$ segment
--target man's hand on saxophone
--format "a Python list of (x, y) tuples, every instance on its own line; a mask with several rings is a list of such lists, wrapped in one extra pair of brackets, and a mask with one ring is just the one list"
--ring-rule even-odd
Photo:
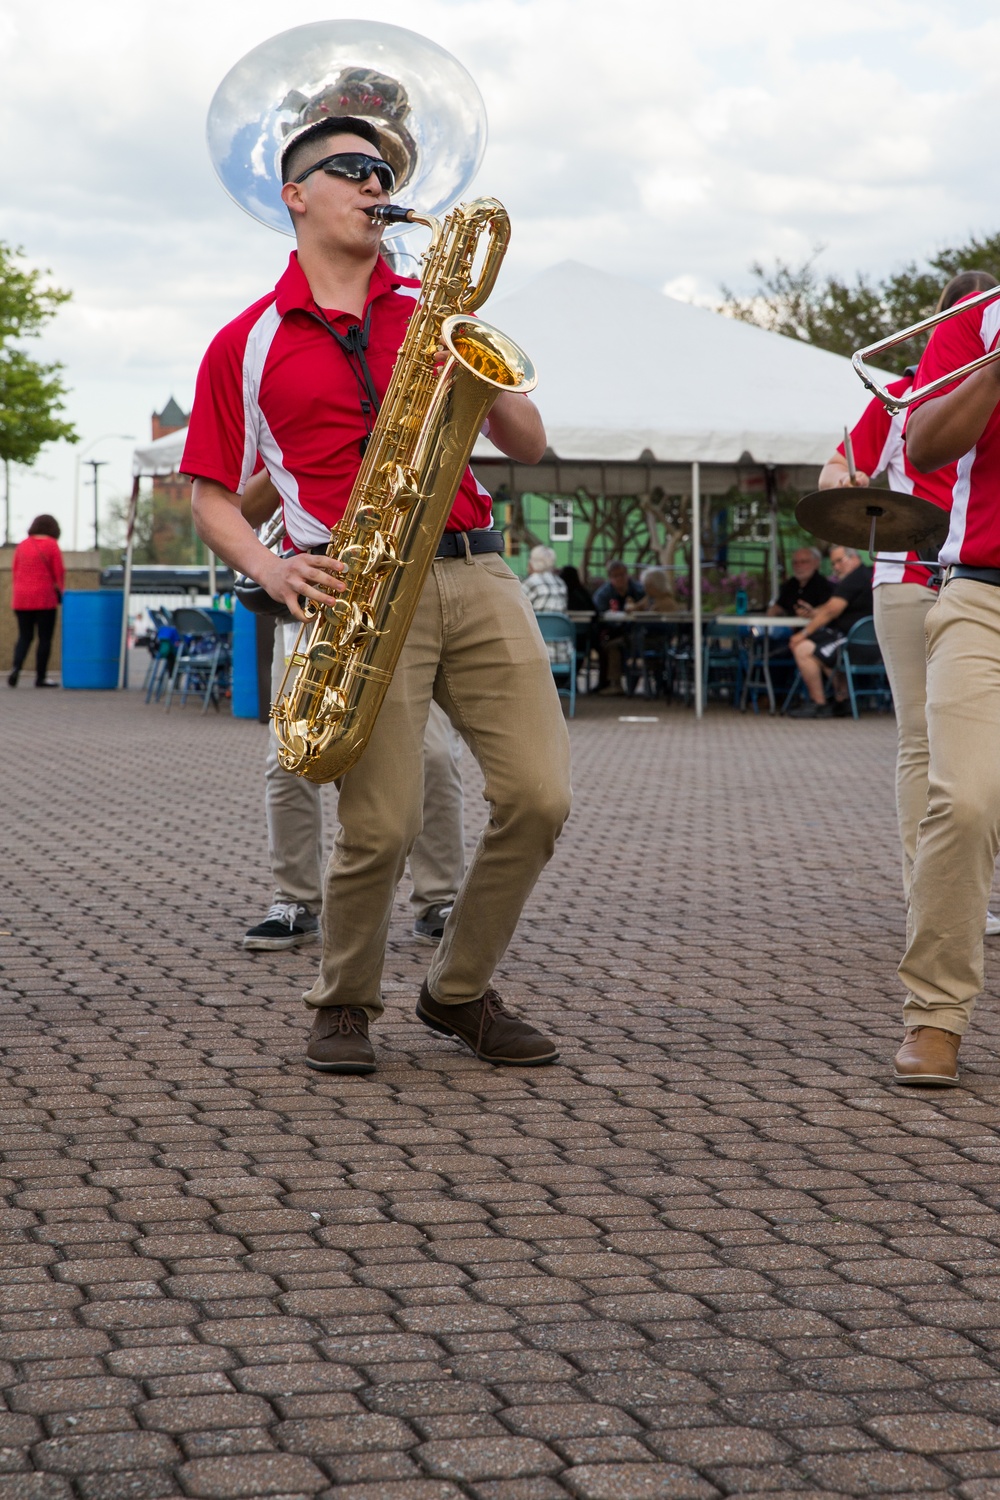
[(192, 508), (197, 532), (209, 548), (233, 568), (256, 580), (274, 598), (282, 603), (295, 619), (305, 620), (300, 597), (322, 604), (332, 593), (342, 592), (346, 586), (337, 576), (345, 571), (344, 563), (322, 554), (303, 553), (281, 558), (262, 545), (249, 522), (242, 513), (242, 498), (214, 480), (196, 478), (193, 483)]

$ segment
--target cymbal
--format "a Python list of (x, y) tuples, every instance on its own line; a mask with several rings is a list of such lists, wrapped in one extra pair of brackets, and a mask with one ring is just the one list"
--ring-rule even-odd
[(876, 547), (881, 551), (921, 551), (929, 558), (935, 556), (947, 537), (949, 526), (949, 514), (938, 506), (915, 495), (872, 487), (840, 487), (811, 493), (798, 502), (795, 513), (801, 527), (830, 544), (868, 550)]

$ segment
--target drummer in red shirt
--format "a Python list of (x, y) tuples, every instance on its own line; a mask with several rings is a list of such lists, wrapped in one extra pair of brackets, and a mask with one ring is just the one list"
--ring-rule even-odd
[[(926, 714), (926, 670), (925, 619), (937, 598), (937, 574), (921, 564), (919, 554), (879, 552), (874, 561), (873, 587), (875, 628), (890, 683), (898, 732), (896, 799), (901, 846), (904, 899), (908, 896), (919, 826), (927, 812), (928, 740)], [(955, 477), (954, 463), (926, 476), (915, 469), (904, 448), (904, 410), (891, 415), (880, 400), (873, 398), (850, 434), (856, 468), (852, 479), (844, 444), (840, 444), (820, 474), (818, 488), (867, 487), (873, 477), (885, 473), (890, 491), (919, 496), (950, 511)], [(955, 275), (942, 290), (935, 311), (944, 311), (970, 295), (998, 285), (994, 277), (984, 271), (967, 271)], [(909, 368), (901, 379), (886, 386), (891, 395), (902, 398), (912, 390), (916, 367)], [(987, 912), (986, 934), (1000, 934), (1000, 919)]]
[(18, 623), (18, 637), (15, 647), (12, 669), (7, 678), (9, 687), (16, 687), (36, 630), (38, 634), (36, 658), (36, 687), (55, 687), (56, 683), (48, 681), (46, 675), (58, 606), (61, 601), (65, 579), (63, 559), (58, 542), (61, 532), (59, 524), (51, 515), (44, 514), (35, 518), (28, 530), (28, 536), (15, 550), (12, 561), (12, 604)]
[[(946, 568), (939, 598), (927, 614), (927, 719), (929, 740), (928, 807), (920, 828), (910, 889), (909, 944), (898, 971), (908, 992), (904, 1005), (905, 1040), (895, 1059), (896, 1082), (953, 1085), (958, 1082), (957, 1054), (984, 980), (983, 943), (984, 922), (1000, 840), (1000, 511), (1000, 369), (993, 363), (911, 409), (904, 432), (908, 459), (920, 473), (930, 473), (955, 463), (949, 535), (939, 557)], [(1000, 298), (967, 309), (935, 328), (914, 380), (918, 388), (992, 351), (1000, 340)]]

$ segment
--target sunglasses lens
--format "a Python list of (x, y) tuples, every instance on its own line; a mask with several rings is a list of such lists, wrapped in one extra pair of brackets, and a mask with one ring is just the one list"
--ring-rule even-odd
[(374, 172), (380, 184), (385, 191), (391, 193), (394, 185), (394, 175), (389, 165), (381, 159), (358, 153), (342, 153), (330, 158), (322, 164), (325, 172), (355, 181), (365, 181)]

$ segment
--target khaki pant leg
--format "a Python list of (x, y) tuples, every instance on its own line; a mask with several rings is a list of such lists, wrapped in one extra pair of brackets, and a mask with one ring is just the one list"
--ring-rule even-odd
[(876, 631), (891, 688), (897, 725), (896, 804), (901, 847), (904, 897), (908, 897), (919, 826), (927, 811), (928, 775), (928, 744), (926, 714), (926, 616), (938, 596), (920, 584), (886, 583), (875, 588), (874, 614)]
[[(268, 832), (269, 858), (274, 888), (273, 901), (298, 901), (318, 915), (322, 904), (322, 812), (320, 787), (282, 769), (278, 761), (278, 745), (272, 720), (268, 729), (268, 746), (265, 767), (265, 808)], [(272, 670), (272, 703), (276, 697), (285, 671), (285, 627), (280, 623), (276, 626)]]
[(389, 688), (361, 760), (340, 780), (338, 808), (339, 826), (327, 871), (323, 909), (323, 951), (318, 978), (304, 998), (309, 1007), (344, 1005), (362, 1007), (374, 1021), (383, 1011), (380, 985), (393, 900), (409, 851), (421, 827), (424, 773), (424, 736), (440, 654), (441, 628), (439, 595), (432, 571), (420, 599)]
[(910, 941), (898, 972), (908, 991), (903, 1013), (906, 1026), (931, 1025), (962, 1035), (971, 1020), (975, 999), (983, 986), (983, 934), (1000, 833), (1000, 588), (968, 580), (949, 582), (927, 617), (927, 715), (929, 742), (928, 812), (920, 827), (910, 891)]
[(441, 1003), (461, 1003), (484, 993), (510, 941), (524, 905), (552, 851), (570, 806), (569, 739), (548, 656), (532, 611), (515, 576), (499, 557), (487, 554), (468, 562), (458, 559), (434, 565), (441, 598), (443, 636), (441, 666), (434, 693), (470, 747), (484, 774), (489, 815), (427, 977), (430, 991)]
[(424, 775), (423, 826), (410, 852), (411, 899), (415, 920), (425, 918), (432, 906), (452, 904), (461, 883), (465, 870), (462, 781), (460, 768), (462, 741), (441, 708), (432, 702), (424, 740)]

